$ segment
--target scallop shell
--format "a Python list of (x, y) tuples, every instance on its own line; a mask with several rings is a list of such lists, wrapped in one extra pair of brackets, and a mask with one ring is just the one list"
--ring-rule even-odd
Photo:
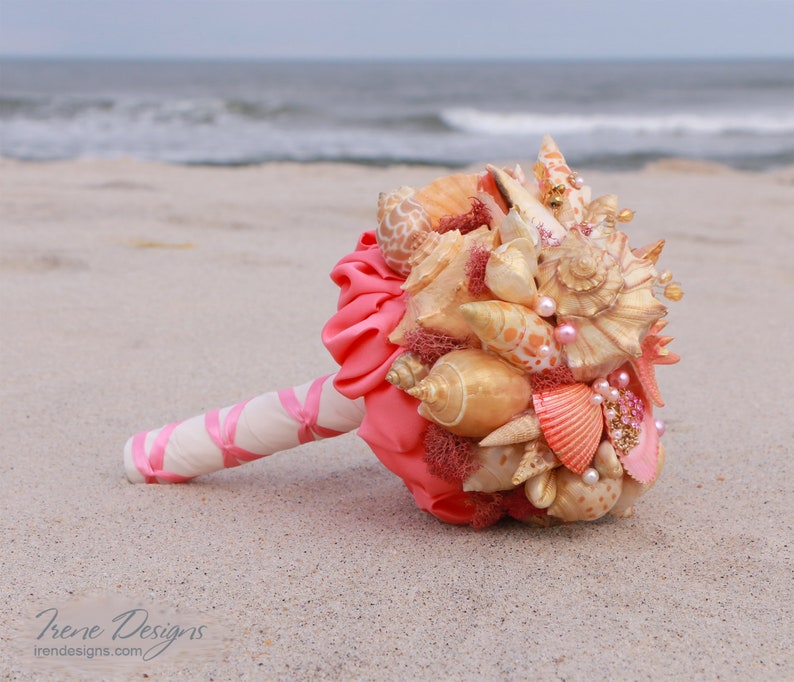
[(448, 353), (437, 361), (426, 378), (406, 392), (422, 401), (419, 410), (419, 414), (458, 435), (482, 438), (516, 414), (526, 410), (531, 399), (531, 386), (525, 375), (512, 367), (495, 355), (479, 349), (463, 349)]
[(517, 238), (498, 247), (491, 253), (486, 266), (485, 279), (486, 286), (499, 298), (508, 302), (520, 304), (528, 307), (532, 305), (537, 296), (537, 287), (533, 276), (537, 270), (537, 256), (534, 245), (527, 238)]
[[(604, 240), (605, 255), (599, 256), (598, 252), (578, 230), (572, 229), (563, 244), (556, 248), (546, 250), (537, 275), (539, 295), (551, 297), (557, 304), (558, 323), (571, 323), (578, 330), (575, 340), (564, 348), (567, 362), (575, 378), (584, 383), (605, 376), (631, 358), (641, 356), (641, 341), (647, 334), (651, 326), (667, 312), (666, 307), (654, 297), (652, 287), (657, 274), (650, 260), (636, 257), (628, 247), (628, 237), (623, 232), (616, 232)], [(589, 278), (581, 274), (594, 273)]]
[(646, 403), (638, 444), (627, 453), (619, 453), (620, 460), (626, 473), (642, 484), (649, 484), (653, 482), (657, 474), (657, 464), (659, 440), (658, 432), (656, 430), (652, 410)]
[(555, 500), (557, 495), (557, 469), (547, 469), (527, 480), (525, 484), (525, 494), (527, 498), (533, 506), (539, 509), (545, 509), (551, 506)]
[(414, 250), (420, 245), (431, 229), (430, 217), (426, 210), (416, 200), (413, 196), (408, 196), (387, 212), (379, 222), (376, 232), (376, 240), (386, 263), (393, 271), (405, 276), (411, 271), (410, 257)]
[(648, 492), (653, 486), (664, 465), (665, 459), (665, 449), (660, 442), (658, 449), (658, 454), (656, 468), (656, 476), (653, 482), (644, 485), (627, 475), (623, 479), (622, 491), (616, 503), (610, 511), (610, 514), (619, 518), (627, 518), (633, 515), (633, 505), (639, 497)]
[(600, 406), (591, 404), (590, 398), (593, 394), (592, 388), (586, 384), (578, 383), (535, 392), (533, 396), (533, 403), (546, 441), (557, 456), (568, 469), (580, 474), (588, 467), (600, 443), (603, 430), (602, 410)]
[(512, 482), (517, 485), (546, 471), (558, 467), (561, 463), (548, 446), (541, 441), (534, 441), (524, 446), (524, 454), (518, 466), (515, 470), (512, 477)]
[(385, 378), (390, 383), (401, 389), (406, 390), (413, 387), (427, 376), (429, 372), (429, 367), (422, 362), (417, 354), (406, 352), (396, 358), (388, 372)]
[(475, 456), (480, 467), (463, 482), (463, 491), (492, 492), (512, 489), (516, 487), (512, 480), (512, 475), (519, 463), (523, 455), (523, 445), (518, 444), (484, 447), (475, 446)]
[(515, 443), (524, 443), (528, 441), (532, 441), (542, 435), (539, 421), (534, 411), (528, 411), (525, 413), (517, 416), (490, 433), (478, 444), (481, 446), (490, 446), (505, 445)]
[(590, 189), (584, 186), (576, 187), (572, 180), (575, 176), (567, 163), (558, 146), (551, 136), (545, 135), (542, 140), (538, 157), (538, 165), (543, 168), (542, 181), (553, 186), (561, 186), (565, 187), (562, 206), (555, 212), (557, 219), (566, 227), (583, 222), (585, 213), (585, 206), (590, 200)]
[[(426, 240), (434, 240), (462, 239), (460, 247), (451, 258), (445, 261), (442, 267), (436, 268), (430, 259), (441, 258), (441, 254), (429, 255), (413, 267), (417, 270), (402, 286), (410, 289), (405, 313), (401, 321), (388, 337), (390, 342), (400, 345), (405, 344), (405, 333), (418, 327), (438, 330), (457, 338), (471, 337), (471, 331), (460, 310), (461, 304), (486, 299), (492, 296), (487, 290), (475, 295), (468, 288), (468, 277), (466, 269), (471, 249), (477, 244), (489, 249), (493, 246), (494, 234), (486, 227), (482, 227), (463, 236), (456, 230), (440, 235), (433, 233)], [(434, 276), (425, 278), (421, 275), (427, 271), (432, 271)], [(415, 256), (423, 250), (424, 243)]]
[(614, 507), (622, 492), (623, 480), (620, 478), (616, 479), (602, 478), (595, 484), (589, 485), (583, 481), (581, 476), (565, 468), (560, 468), (555, 470), (557, 489), (553, 503), (547, 509), (547, 513), (563, 521), (570, 522), (582, 520), (595, 520), (605, 515)]
[(471, 198), (477, 195), (479, 180), (479, 176), (475, 174), (452, 174), (437, 179), (417, 192), (414, 196), (416, 200), (425, 210), (429, 216), (433, 230), (437, 227), (441, 218), (447, 216), (456, 216), (464, 214), (471, 210)]
[(547, 236), (557, 240), (564, 239), (566, 230), (559, 222), (551, 211), (538, 200), (532, 193), (503, 170), (488, 164), (486, 168), (493, 178), (508, 207), (515, 208), (526, 222), (535, 227), (539, 232), (542, 228)]
[(533, 311), (522, 305), (496, 300), (467, 303), (460, 306), (460, 311), (471, 329), (482, 342), (485, 347), (497, 353), (510, 363), (526, 372), (539, 373), (557, 366), (560, 359), (561, 347), (554, 338), (552, 326)]

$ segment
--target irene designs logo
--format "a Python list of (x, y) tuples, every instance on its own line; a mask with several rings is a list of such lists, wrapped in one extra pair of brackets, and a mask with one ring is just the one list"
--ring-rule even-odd
[(201, 655), (218, 654), (221, 628), (205, 616), (190, 614), (177, 610), (147, 605), (117, 596), (104, 596), (78, 599), (66, 604), (42, 606), (32, 614), (32, 622), (27, 635), (27, 658), (32, 654), (35, 663), (72, 667), (102, 667), (101, 660), (115, 668), (120, 664), (134, 665), (178, 659), (185, 655), (194, 660)]

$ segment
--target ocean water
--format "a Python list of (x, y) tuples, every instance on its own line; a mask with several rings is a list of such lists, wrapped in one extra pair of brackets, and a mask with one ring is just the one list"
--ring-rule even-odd
[(380, 165), (406, 162), (455, 166), (484, 162), (533, 158), (543, 133), (551, 133), (573, 165), (606, 168), (637, 168), (652, 160), (667, 157), (705, 159), (744, 169), (768, 169), (794, 163), (794, 61), (519, 63), (432, 63), (67, 61), (0, 60), (0, 156), (32, 160), (127, 156), (189, 164), (239, 165), (273, 161), (343, 161)]

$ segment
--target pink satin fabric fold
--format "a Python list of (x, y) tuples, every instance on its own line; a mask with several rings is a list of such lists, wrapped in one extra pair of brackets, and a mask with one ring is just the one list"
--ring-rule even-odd
[(403, 480), (420, 508), (449, 523), (470, 524), (476, 509), (460, 487), (446, 482), (430, 474), (423, 460), (424, 454), (423, 438), (428, 422), (417, 413), (418, 401), (386, 381), (385, 376), (392, 363), (405, 349), (389, 342), (388, 336), (401, 319), (405, 311), (405, 292), (400, 288), (404, 280), (387, 266), (377, 245), (374, 232), (370, 231), (361, 235), (355, 251), (342, 259), (332, 271), (331, 278), (341, 289), (337, 312), (324, 327), (322, 335), (323, 342), (340, 366), (335, 382), (336, 389), (351, 400), (364, 396), (366, 413), (358, 433), (385, 466)]

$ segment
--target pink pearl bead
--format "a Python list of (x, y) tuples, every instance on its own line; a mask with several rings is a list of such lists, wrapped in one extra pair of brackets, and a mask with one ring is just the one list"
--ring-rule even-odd
[(620, 388), (625, 388), (628, 386), (630, 379), (628, 372), (624, 370), (612, 372), (609, 379), (611, 384)]
[(660, 419), (655, 419), (654, 423), (657, 433), (661, 437), (665, 433), (666, 429), (666, 425), (664, 421)]
[(578, 331), (571, 323), (565, 323), (557, 326), (554, 330), (554, 337), (559, 343), (565, 345), (573, 343), (576, 339)]
[(595, 380), (592, 384), (593, 390), (605, 397), (608, 396), (610, 389), (611, 388), (606, 378), (600, 378)]
[(556, 312), (556, 304), (554, 300), (547, 296), (542, 296), (535, 302), (535, 312), (542, 317), (548, 317), (552, 315)]

